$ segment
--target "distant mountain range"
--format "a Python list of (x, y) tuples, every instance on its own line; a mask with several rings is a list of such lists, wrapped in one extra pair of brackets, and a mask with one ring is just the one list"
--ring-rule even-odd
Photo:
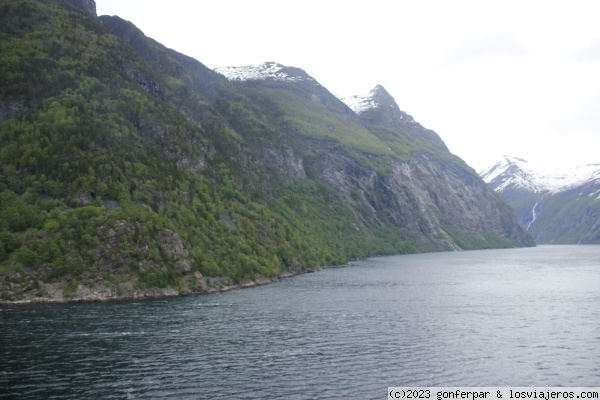
[(600, 243), (600, 164), (581, 165), (570, 170), (556, 171), (540, 165), (530, 163), (520, 158), (505, 156), (505, 158), (479, 173), (483, 180), (514, 208), (518, 220), (522, 227), (530, 232), (537, 244)]

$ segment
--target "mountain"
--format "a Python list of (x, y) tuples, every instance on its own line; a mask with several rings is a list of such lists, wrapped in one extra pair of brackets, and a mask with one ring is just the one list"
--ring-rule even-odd
[(551, 171), (541, 165), (533, 164), (519, 158), (506, 156), (501, 160), (480, 173), (481, 177), (514, 208), (519, 223), (532, 234), (537, 244), (559, 243), (563, 244), (586, 243), (600, 243), (600, 164), (591, 164), (579, 166), (569, 171)]
[(370, 100), (377, 106), (356, 113), (303, 70), (270, 62), (255, 66), (211, 70), (198, 61), (166, 47), (144, 35), (134, 24), (115, 16), (96, 16), (92, 0), (5, 0), (0, 5), (0, 199), (0, 300), (5, 301), (51, 301), (108, 299), (202, 293), (265, 282), (286, 275), (345, 263), (350, 259), (382, 254), (533, 245), (531, 238), (519, 227), (510, 208), (462, 160), (451, 154), (436, 133), (422, 127), (401, 110), (382, 86), (375, 88)]
[(302, 70), (297, 68), (284, 66), (275, 62), (266, 62), (256, 65), (236, 67), (226, 67), (216, 68), (215, 71), (223, 75), (228, 79), (234, 81), (269, 80), (287, 82), (300, 82), (304, 81), (317, 83), (316, 81)]
[(412, 116), (401, 110), (395, 100), (380, 84), (373, 88), (364, 92), (342, 97), (341, 100), (349, 106), (360, 118), (364, 125), (380, 139), (386, 141), (396, 154), (408, 159), (414, 151), (425, 151), (442, 155), (451, 154), (443, 141), (434, 131), (425, 128), (414, 120)]
[(381, 224), (405, 231), (422, 251), (509, 245), (503, 238), (518, 237), (521, 243), (530, 243), (530, 238), (514, 227), (514, 216), (485, 185), (473, 170), (457, 157), (452, 155), (436, 133), (423, 127), (401, 110), (391, 95), (380, 84), (367, 94), (371, 105), (357, 113), (300, 69), (292, 69), (273, 63), (221, 69), (237, 87), (267, 114), (277, 121), (293, 152), (301, 159), (307, 178), (324, 183), (333, 188), (360, 218), (353, 222), (359, 230), (367, 228), (370, 224)]

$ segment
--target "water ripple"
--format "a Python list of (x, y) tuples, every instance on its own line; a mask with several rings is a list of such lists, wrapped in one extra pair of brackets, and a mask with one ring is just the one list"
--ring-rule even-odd
[(202, 297), (141, 302), (0, 308), (0, 398), (204, 399), (237, 398), (337, 399), (343, 397), (367, 399), (384, 398), (386, 386), (600, 386), (600, 368), (597, 359), (600, 342), (600, 246), (554, 246), (532, 249), (434, 254), (379, 258), (355, 263), (351, 267), (298, 276), (272, 285)]

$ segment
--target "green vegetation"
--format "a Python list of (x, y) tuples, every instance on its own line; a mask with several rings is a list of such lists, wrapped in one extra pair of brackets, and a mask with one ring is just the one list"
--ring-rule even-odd
[(271, 109), (275, 104), (282, 116), (281, 124), (289, 126), (291, 129), (311, 137), (330, 139), (338, 142), (349, 148), (362, 152), (377, 155), (393, 155), (387, 145), (379, 140), (361, 125), (352, 120), (340, 120), (339, 112), (325, 108), (318, 102), (303, 98), (288, 90), (276, 87), (279, 82), (269, 82), (273, 87), (265, 89), (265, 84), (261, 84), (261, 98), (270, 99)]
[(465, 250), (487, 249), (498, 248), (511, 248), (516, 246), (509, 239), (502, 237), (496, 233), (491, 231), (475, 232), (462, 232), (453, 227), (448, 226), (443, 229), (453, 240), (458, 245)]
[[(299, 135), (329, 141), (340, 146), (359, 163), (386, 175), (390, 173), (390, 166), (389, 157), (397, 157), (387, 144), (379, 139), (362, 125), (354, 118), (342, 118), (343, 110), (339, 109), (334, 105), (323, 106), (318, 100), (312, 100), (313, 94), (303, 92), (302, 83), (298, 85), (276, 81), (261, 81), (259, 86), (251, 81), (244, 84), (244, 91), (259, 106), (261, 111), (265, 113), (278, 123), (277, 130), (281, 130), (288, 135)], [(316, 87), (317, 91), (325, 89)], [(280, 135), (279, 140), (284, 137)]]
[(581, 188), (556, 194), (543, 198), (536, 209), (538, 217), (533, 225), (529, 228), (537, 243), (544, 244), (566, 244), (581, 243), (588, 244), (600, 242), (600, 231), (598, 224), (600, 217), (600, 199), (595, 195), (581, 196)]

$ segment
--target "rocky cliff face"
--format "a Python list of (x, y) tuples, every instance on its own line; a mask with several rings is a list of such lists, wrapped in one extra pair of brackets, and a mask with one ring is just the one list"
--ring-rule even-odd
[(392, 188), (392, 199), (397, 199), (395, 204), (389, 208), (397, 226), (409, 225), (415, 231), (420, 230), (422, 237), (432, 242), (442, 242), (455, 249), (465, 245), (464, 238), (478, 236), (485, 232), (489, 235), (493, 232), (503, 238), (512, 238), (522, 245), (531, 245), (531, 238), (516, 227), (512, 211), (487, 189), (483, 183), (464, 162), (451, 154), (440, 137), (433, 131), (425, 128), (400, 108), (393, 97), (379, 84), (366, 95), (343, 99), (359, 116), (361, 121), (369, 130), (396, 150), (396, 154), (402, 156), (408, 147), (411, 152), (409, 161), (395, 160), (392, 174), (383, 178), (383, 187)]
[(525, 160), (505, 155), (503, 159), (481, 172), (482, 178), (509, 204), (513, 207), (520, 225), (531, 233), (537, 244), (561, 243), (565, 244), (588, 243), (600, 243), (600, 165), (584, 165), (569, 171), (552, 171), (539, 165), (529, 163)]
[(423, 250), (452, 250), (482, 247), (510, 246), (512, 242), (522, 246), (532, 245), (532, 239), (517, 225), (511, 209), (489, 190), (483, 182), (461, 165), (445, 161), (426, 153), (413, 153), (410, 161), (391, 159), (392, 169), (387, 175), (359, 165), (342, 152), (332, 151), (325, 155), (321, 156), (314, 166), (316, 170), (316, 178), (330, 185), (360, 212), (360, 222), (371, 219), (383, 224), (394, 226), (415, 237)]
[[(355, 211), (355, 223), (358, 230), (373, 223), (396, 227), (418, 242), (421, 249), (438, 250), (514, 244), (532, 245), (532, 240), (517, 224), (512, 212), (464, 162), (451, 154), (437, 133), (423, 127), (409, 115), (400, 109), (391, 95), (380, 84), (365, 95), (345, 101), (354, 112), (349, 114), (343, 103), (304, 72), (287, 75), (285, 67), (272, 63), (262, 65), (221, 69), (240, 89), (267, 113), (273, 113), (281, 122), (281, 131), (294, 146), (291, 155), (301, 160), (307, 177), (331, 186)], [(305, 118), (317, 122), (310, 127), (294, 121), (299, 109), (315, 110)], [(338, 127), (354, 134), (337, 137), (333, 134)]]

